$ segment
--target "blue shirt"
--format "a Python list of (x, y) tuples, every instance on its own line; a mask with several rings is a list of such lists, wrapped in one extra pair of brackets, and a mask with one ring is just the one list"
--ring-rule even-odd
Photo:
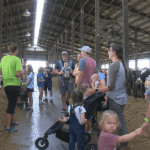
[(34, 75), (31, 71), (29, 75), (27, 75), (27, 79), (26, 82), (27, 84), (30, 78), (31, 80), (31, 81), (29, 85), (28, 84), (27, 88), (34, 89)]
[(103, 79), (105, 79), (105, 75), (101, 72), (98, 73), (99, 77), (99, 81)]
[(39, 82), (39, 79), (43, 80), (44, 78), (44, 74), (42, 73), (38, 73), (37, 76), (37, 86), (39, 87), (40, 86), (44, 86), (44, 82)]
[[(61, 60), (62, 66), (61, 68), (59, 61), (55, 64), (55, 69), (57, 69), (59, 73), (61, 71), (64, 66), (64, 62), (66, 62), (66, 61)], [(70, 64), (69, 66), (73, 71), (75, 67), (75, 66), (73, 62), (72, 63), (71, 67)], [(67, 61), (69, 63), (69, 60)], [(60, 76), (62, 75), (57, 75)]]
[[(51, 81), (51, 74), (50, 73), (46, 73), (48, 74), (48, 77), (45, 77), (45, 73), (44, 76), (45, 82)], [(45, 69), (49, 69), (50, 71), (51, 73), (53, 69), (52, 67), (45, 67)]]

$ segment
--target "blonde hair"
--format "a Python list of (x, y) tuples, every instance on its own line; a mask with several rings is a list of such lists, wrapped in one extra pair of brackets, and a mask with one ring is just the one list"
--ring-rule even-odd
[(8, 49), (10, 52), (14, 52), (18, 49), (17, 44), (13, 43), (8, 47)]
[(89, 88), (89, 84), (82, 84), (80, 88), (81, 92), (84, 93), (85, 93), (87, 88)]
[(94, 74), (91, 76), (91, 80), (95, 79), (96, 81), (98, 78), (98, 74)]
[(120, 123), (118, 115), (117, 116), (116, 112), (109, 110), (106, 111), (105, 110), (101, 117), (100, 121), (100, 125), (102, 129), (102, 125), (108, 116), (109, 116), (113, 117), (117, 119), (117, 126), (120, 127)]

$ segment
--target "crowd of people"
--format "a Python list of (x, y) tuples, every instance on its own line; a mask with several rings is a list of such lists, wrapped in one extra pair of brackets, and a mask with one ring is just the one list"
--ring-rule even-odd
[[(109, 59), (113, 62), (110, 67), (108, 71), (104, 70), (97, 70), (96, 63), (94, 59), (90, 57), (91, 52), (91, 48), (88, 46), (84, 46), (81, 48), (79, 48), (80, 53), (77, 56), (78, 63), (75, 65), (72, 60), (68, 60), (68, 55), (66, 51), (62, 51), (62, 59), (57, 61), (54, 68), (49, 67), (48, 61), (45, 68), (39, 66), (37, 77), (37, 84), (39, 91), (39, 105), (43, 105), (43, 91), (45, 91), (45, 95), (47, 100), (47, 89), (49, 92), (51, 97), (50, 102), (53, 103), (52, 82), (51, 78), (53, 74), (58, 74), (58, 82), (62, 100), (62, 113), (69, 112), (69, 117), (58, 118), (60, 122), (66, 122), (69, 118), (69, 136), (70, 134), (69, 150), (73, 150), (75, 146), (75, 142), (77, 141), (77, 145), (79, 150), (84, 150), (84, 136), (86, 132), (92, 133), (92, 124), (95, 120), (95, 116), (93, 114), (88, 121), (85, 117), (86, 111), (83, 104), (85, 99), (94, 94), (102, 93), (106, 93), (104, 102), (99, 101), (99, 105), (96, 110), (100, 112), (101, 118), (100, 124), (102, 129), (99, 137), (98, 146), (98, 150), (112, 150), (115, 148), (120, 148), (120, 150), (125, 150), (128, 145), (128, 141), (136, 136), (141, 134), (146, 135), (145, 130), (149, 131), (150, 113), (150, 104), (145, 118), (142, 126), (133, 132), (128, 134), (128, 133), (124, 116), (124, 109), (129, 99), (126, 90), (126, 85), (129, 80), (128, 71), (125, 65), (123, 57), (123, 49), (121, 45), (115, 44), (110, 47), (110, 50), (108, 51)], [(20, 95), (22, 108), (26, 107), (26, 111), (31, 112), (33, 111), (33, 101), (32, 94), (34, 90), (34, 74), (32, 66), (30, 65), (25, 66), (24, 61), (21, 65), (20, 59), (16, 56), (18, 52), (17, 44), (11, 44), (9, 47), (10, 55), (3, 57), (1, 61), (0, 66), (1, 73), (0, 78), (3, 79), (3, 83), (4, 89), (8, 99), (8, 107), (6, 113), (6, 125), (5, 130), (8, 132), (16, 132), (18, 131), (12, 127), (20, 125), (13, 120), (14, 112), (18, 97)], [(145, 97), (147, 100), (149, 92), (145, 93)], [(117, 135), (113, 135), (115, 131), (117, 131)], [(69, 99), (71, 100), (71, 104), (69, 103)], [(29, 105), (28, 102), (28, 97), (29, 99)], [(118, 146), (116, 145), (121, 144)]]

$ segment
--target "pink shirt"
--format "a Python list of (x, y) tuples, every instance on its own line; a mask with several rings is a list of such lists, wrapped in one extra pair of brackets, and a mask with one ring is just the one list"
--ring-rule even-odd
[(117, 142), (119, 138), (119, 136), (117, 135), (111, 134), (113, 133), (107, 132), (101, 131), (101, 132), (98, 142), (98, 150), (114, 150), (115, 147), (116, 149)]
[(91, 80), (91, 76), (95, 73), (96, 69), (96, 63), (94, 59), (90, 57), (84, 57), (86, 58), (82, 58), (79, 63), (79, 71), (84, 71), (83, 77), (81, 82), (80, 85), (81, 86), (83, 84), (90, 84), (90, 86), (92, 81)]

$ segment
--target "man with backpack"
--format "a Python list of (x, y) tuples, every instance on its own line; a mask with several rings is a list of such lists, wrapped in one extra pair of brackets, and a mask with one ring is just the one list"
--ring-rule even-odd
[[(73, 62), (70, 60), (68, 60), (68, 56), (66, 51), (63, 51), (62, 54), (62, 60), (60, 60), (56, 63), (54, 69), (53, 67), (53, 72), (56, 74), (58, 74), (58, 81), (59, 87), (62, 97), (62, 102), (63, 106), (62, 113), (64, 113), (66, 109), (66, 107), (65, 102), (68, 105), (69, 104), (68, 101), (69, 98), (71, 93), (72, 93), (73, 89), (73, 83), (70, 83), (70, 82), (69, 78), (65, 78), (64, 81), (64, 87), (62, 84), (62, 75), (63, 73), (61, 71), (64, 66), (64, 63), (67, 62), (68, 62), (69, 66), (73, 71), (75, 67), (75, 66)], [(66, 90), (68, 94), (67, 98), (66, 96)]]

